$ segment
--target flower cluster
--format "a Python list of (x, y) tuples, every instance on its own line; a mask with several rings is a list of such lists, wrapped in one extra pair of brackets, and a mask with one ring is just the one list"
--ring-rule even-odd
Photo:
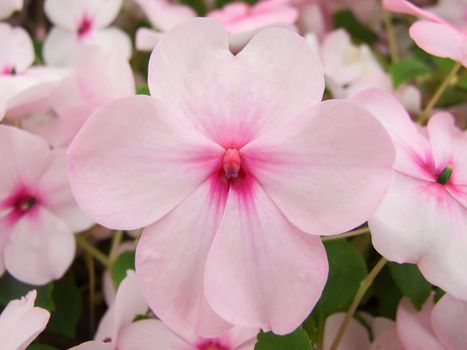
[(444, 0), (422, 8), (407, 0), (361, 1), (331, 0), (188, 1), (156, 0), (0, 0), (0, 306), (0, 340), (4, 349), (149, 350), (425, 349), (461, 350), (467, 348), (467, 141), (466, 4), (459, 0)]

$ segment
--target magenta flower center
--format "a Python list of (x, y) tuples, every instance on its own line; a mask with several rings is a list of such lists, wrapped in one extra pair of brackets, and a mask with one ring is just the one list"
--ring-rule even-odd
[(198, 345), (198, 350), (231, 350), (230, 347), (223, 345), (217, 340), (208, 340), (208, 341), (201, 343), (203, 344)]
[(23, 214), (25, 214), (37, 204), (37, 198), (33, 196), (26, 194), (21, 193), (16, 199), (16, 200), (13, 205), (14, 211)]
[(16, 74), (16, 70), (14, 66), (6, 65), (6, 67), (5, 65), (1, 71), (0, 70), (0, 75), (14, 75)]
[(39, 202), (39, 198), (31, 193), (31, 192), (24, 188), (19, 188), (14, 194), (9, 197), (7, 197), (4, 201), (0, 202), (0, 209), (5, 209), (10, 213), (7, 216), (8, 220), (13, 223), (15, 222), (35, 208)]
[(241, 160), (240, 155), (238, 150), (234, 148), (231, 148), (227, 149), (223, 159), (223, 168), (225, 177), (229, 180), (238, 178), (241, 168)]
[(78, 28), (78, 36), (81, 37), (85, 36), (86, 35), (91, 31), (92, 25), (92, 20), (88, 17), (85, 15), (82, 19), (80, 24)]

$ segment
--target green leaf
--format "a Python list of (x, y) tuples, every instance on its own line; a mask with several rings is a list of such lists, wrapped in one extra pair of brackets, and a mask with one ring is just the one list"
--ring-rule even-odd
[(283, 336), (278, 336), (271, 332), (266, 333), (262, 332), (258, 335), (256, 344), (254, 349), (257, 350), (311, 350), (311, 343), (309, 338), (306, 332), (302, 328), (298, 328), (298, 329), (291, 333)]
[(54, 288), (54, 282), (41, 286), (35, 286), (23, 283), (15, 279), (9, 274), (4, 274), (0, 279), (0, 304), (5, 306), (9, 302), (14, 299), (18, 299), (26, 295), (30, 291), (35, 289), (37, 292), (37, 297), (35, 303), (35, 305), (46, 309), (50, 311), (54, 311), (55, 307), (52, 297), (52, 292)]
[(72, 338), (76, 337), (76, 331), (79, 320), (81, 316), (82, 306), (82, 299), (80, 291), (74, 283), (66, 280), (60, 280), (55, 283), (55, 287), (53, 293), (53, 298), (56, 307), (55, 311), (52, 315), (47, 328), (49, 331), (60, 335)]
[(403, 295), (407, 296), (409, 298), (416, 309), (420, 310), (423, 305), (431, 293), (432, 288), (431, 284), (426, 281), (415, 264), (399, 264), (391, 262), (388, 265), (389, 270), (394, 281), (401, 291)]
[(127, 270), (135, 270), (135, 251), (125, 251), (116, 259), (111, 268), (111, 275), (112, 279), (117, 287), (126, 276)]
[(358, 41), (372, 44), (378, 40), (378, 35), (371, 30), (360, 22), (351, 11), (347, 10), (343, 10), (335, 13), (333, 17), (334, 24), (336, 28), (342, 28), (346, 30), (350, 34), (352, 38)]
[(391, 76), (393, 83), (396, 88), (406, 81), (413, 79), (420, 75), (429, 74), (432, 70), (429, 65), (421, 61), (414, 58), (410, 58), (408, 59), (404, 59), (394, 63), (389, 66), (389, 72)]
[(303, 326), (314, 341), (318, 343), (322, 342), (322, 335), (325, 319), (330, 315), (337, 312), (347, 310), (351, 303), (358, 289), (361, 282), (367, 274), (367, 268), (364, 259), (348, 241), (343, 239), (325, 242), (325, 246), (329, 263), (329, 273), (327, 282), (322, 295), (318, 303), (311, 314), (305, 322)]
[(150, 93), (148, 85), (146, 84), (147, 85), (143, 85), (136, 88), (136, 94), (139, 95), (150, 95)]
[(38, 343), (34, 343), (30, 345), (29, 345), (26, 350), (57, 350), (56, 348), (49, 345)]

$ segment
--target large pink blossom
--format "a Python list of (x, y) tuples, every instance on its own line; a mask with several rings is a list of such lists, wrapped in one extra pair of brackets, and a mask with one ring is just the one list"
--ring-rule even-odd
[(51, 65), (69, 65), (74, 62), (79, 51), (82, 46), (92, 44), (106, 50), (116, 50), (119, 54), (128, 59), (130, 57), (132, 48), (131, 42), (127, 34), (120, 29), (115, 27), (108, 27), (116, 18), (121, 8), (122, 0), (45, 0), (45, 11), (51, 22), (55, 25), (50, 32), (44, 44), (44, 49), (43, 53), (45, 61)]
[(419, 8), (406, 0), (384, 0), (383, 2), (386, 9), (396, 12), (409, 14), (423, 18), (422, 20), (419, 20), (410, 27), (410, 35), (419, 47), (433, 55), (441, 57), (450, 58), (461, 63), (467, 67), (467, 33), (465, 25), (459, 27), (450, 23), (434, 14), (428, 11)]
[(235, 328), (219, 337), (208, 339), (200, 337), (195, 334), (181, 331), (175, 332), (158, 320), (148, 318), (134, 322), (137, 316), (145, 316), (149, 308), (142, 294), (136, 275), (133, 271), (128, 271), (127, 275), (120, 285), (114, 301), (100, 322), (94, 341), (89, 341), (69, 350), (152, 350), (156, 349), (167, 350), (253, 350), (258, 329), (249, 329)]
[(0, 3), (0, 19), (3, 19), (8, 17), (15, 11), (22, 9), (23, 5), (23, 0), (2, 0)]
[(435, 114), (430, 120), (426, 129), (422, 129), (412, 122), (408, 114), (392, 96), (376, 90), (371, 90), (357, 96), (354, 100), (372, 112), (387, 128), (396, 146), (397, 153), (394, 179), (386, 197), (369, 223), (375, 248), (387, 259), (401, 263), (416, 263), (426, 278), (458, 298), (467, 299), (467, 276), (464, 271), (467, 264), (467, 181), (467, 133), (460, 130), (455, 126), (452, 116), (443, 112)]
[(467, 303), (446, 294), (435, 305), (431, 297), (426, 303), (420, 312), (414, 308), (409, 299), (403, 298), (399, 305), (397, 312), (396, 321), (397, 334), (405, 350), (417, 350), (421, 349), (440, 350), (462, 350), (467, 348), (467, 338), (466, 334), (467, 324)]
[(320, 297), (328, 272), (327, 258), (318, 234), (336, 234), (360, 225), (374, 212), (389, 185), (394, 157), (393, 146), (381, 125), (365, 110), (345, 101), (321, 101), (324, 88), (323, 72), (318, 58), (302, 37), (286, 29), (270, 28), (259, 32), (239, 54), (233, 55), (228, 48), (228, 35), (222, 25), (210, 19), (196, 19), (186, 22), (164, 36), (150, 58), (149, 85), (152, 96), (139, 96), (120, 99), (103, 107), (88, 121), (69, 148), (70, 170), (73, 191), (82, 209), (100, 223), (111, 228), (134, 229), (146, 226), (137, 248), (136, 264), (143, 291), (152, 309), (167, 324), (177, 329), (184, 328), (206, 337), (221, 335), (234, 324), (244, 327), (261, 328), (282, 334), (292, 331), (303, 321)]
[(0, 112), (0, 120), (7, 111), (9, 115), (21, 114), (26, 111), (37, 110), (45, 101), (59, 80), (66, 75), (66, 71), (39, 66), (31, 67), (35, 58), (34, 50), (32, 41), (28, 33), (22, 27), (12, 27), (6, 23), (0, 23), (0, 60), (0, 105), (4, 105)]
[(75, 242), (73, 233), (85, 229), (90, 225), (90, 221), (81, 213), (74, 200), (69, 187), (66, 171), (66, 159), (64, 151), (56, 150), (52, 151), (47, 143), (38, 137), (18, 129), (7, 126), (0, 126), (0, 161), (2, 168), (0, 175), (0, 274), (6, 269), (17, 279), (32, 284), (44, 284), (56, 279), (61, 278), (73, 260), (75, 252)]
[(36, 291), (34, 290), (29, 292), (26, 296), (18, 300), (10, 301), (0, 316), (0, 336), (2, 349), (9, 350), (25, 350), (28, 346), (45, 328), (50, 317), (50, 313), (46, 310), (39, 307), (34, 307), (34, 303), (36, 298)]

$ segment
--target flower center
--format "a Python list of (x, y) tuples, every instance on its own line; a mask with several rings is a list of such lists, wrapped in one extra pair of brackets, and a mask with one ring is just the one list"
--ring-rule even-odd
[(27, 212), (31, 209), (37, 204), (37, 199), (33, 196), (24, 194), (20, 194), (17, 198), (13, 205), (15, 211), (16, 211), (23, 214)]
[(11, 66), (7, 65), (1, 70), (0, 75), (16, 75), (16, 70), (14, 66)]
[(224, 174), (227, 180), (232, 180), (238, 178), (241, 168), (241, 160), (240, 155), (238, 150), (234, 148), (231, 148), (227, 149), (224, 155), (223, 162), (223, 166)]
[(230, 350), (230, 348), (220, 344), (218, 340), (208, 340), (208, 341), (201, 343), (203, 344), (198, 345), (198, 350)]
[(451, 166), (446, 166), (437, 177), (437, 182), (440, 184), (447, 184), (450, 180), (453, 170)]
[(92, 27), (92, 21), (89, 17), (85, 16), (82, 19), (78, 29), (78, 36), (81, 37), (82, 37), (89, 33)]

